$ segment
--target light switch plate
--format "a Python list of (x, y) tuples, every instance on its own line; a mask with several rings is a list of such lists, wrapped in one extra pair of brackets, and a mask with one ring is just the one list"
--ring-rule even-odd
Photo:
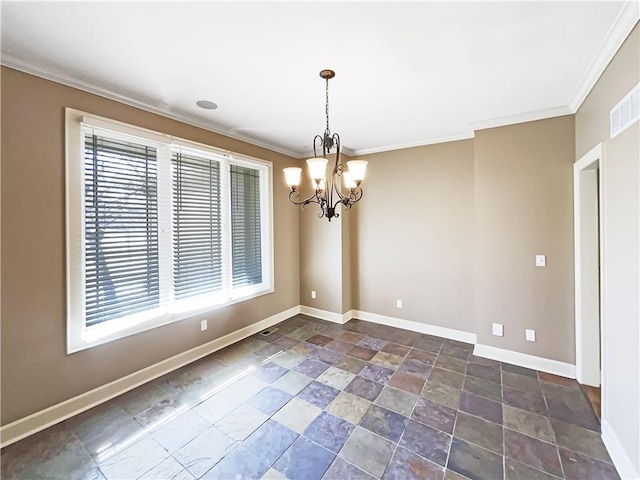
[(403, 304), (401, 299), (397, 299), (396, 304), (397, 308), (399, 308), (399, 309), (403, 308)]
[(539, 267), (545, 267), (546, 265), (546, 256), (544, 255), (536, 255), (536, 266)]
[(495, 336), (503, 336), (503, 326), (502, 324), (494, 323), (492, 325), (492, 334)]
[(201, 320), (200, 324), (201, 328), (201, 331), (203, 331), (207, 330), (208, 326), (208, 322), (205, 318), (205, 320)]
[(535, 330), (531, 329), (526, 329), (525, 332), (526, 340), (529, 341), (535, 342), (536, 340), (536, 335)]
[(316, 299), (316, 291), (311, 291), (311, 297), (312, 299)]

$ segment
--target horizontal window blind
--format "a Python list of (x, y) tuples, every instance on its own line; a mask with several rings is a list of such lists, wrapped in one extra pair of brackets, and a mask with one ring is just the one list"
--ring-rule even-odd
[(91, 326), (102, 322), (159, 307), (159, 259), (158, 236), (157, 161), (156, 149), (149, 146), (93, 134), (84, 134), (85, 222), (85, 326)]
[(232, 281), (233, 287), (238, 287), (258, 284), (262, 282), (261, 211), (260, 172), (256, 169), (231, 164), (230, 169), (232, 247)]
[(222, 254), (220, 186), (220, 164), (216, 160), (174, 152), (172, 158), (173, 218), (173, 253), (174, 297), (178, 299), (215, 292), (222, 289)]

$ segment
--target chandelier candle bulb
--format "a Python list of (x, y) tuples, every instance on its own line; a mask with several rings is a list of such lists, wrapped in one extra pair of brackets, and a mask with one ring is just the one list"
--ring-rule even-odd
[(296, 188), (300, 185), (300, 181), (302, 169), (298, 167), (291, 167), (283, 169), (285, 175), (286, 181), (290, 188), (295, 191)]
[[(316, 135), (313, 141), (314, 157), (306, 160), (315, 188), (313, 195), (303, 200), (298, 200), (300, 194), (297, 190), (300, 180), (300, 169), (290, 168), (284, 169), (285, 176), (290, 187), (289, 199), (293, 204), (302, 206), (303, 208), (312, 203), (318, 204), (321, 210), (319, 217), (325, 217), (329, 220), (340, 215), (337, 211), (338, 205), (342, 205), (343, 209), (349, 209), (362, 198), (363, 194), (360, 184), (364, 178), (367, 162), (358, 160), (342, 163), (340, 159), (341, 148), (340, 137), (337, 133), (331, 133), (329, 125), (329, 96), (328, 81), (336, 75), (332, 70), (325, 69), (320, 72), (320, 77), (326, 81), (326, 127), (322, 135)], [(332, 154), (335, 149), (335, 164), (332, 170), (327, 174), (328, 155)], [(344, 185), (347, 190), (343, 189), (340, 177), (344, 177)], [(321, 146), (322, 154), (320, 157), (318, 150)]]

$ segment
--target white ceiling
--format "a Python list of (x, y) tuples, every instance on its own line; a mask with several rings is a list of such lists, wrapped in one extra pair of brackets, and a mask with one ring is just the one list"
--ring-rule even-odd
[[(577, 108), (637, 18), (637, 2), (414, 2), (410, 3), (208, 2), (2, 2), (2, 64), (69, 84), (286, 153), (301, 156), (309, 151), (313, 137), (324, 130), (324, 82), (317, 73), (325, 67), (337, 71), (330, 83), (331, 130), (339, 133), (349, 152), (364, 153), (471, 136), (474, 128), (571, 113)], [(196, 100), (214, 100), (220, 107), (210, 112), (196, 107)]]

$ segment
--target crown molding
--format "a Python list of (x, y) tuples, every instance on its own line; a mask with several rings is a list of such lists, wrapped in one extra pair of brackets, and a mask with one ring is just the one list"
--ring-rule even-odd
[(409, 142), (400, 144), (396, 144), (366, 149), (361, 149), (353, 150), (351, 156), (367, 155), (377, 153), (424, 146), (469, 139), (474, 137), (474, 132), (472, 131), (440, 137), (434, 137), (414, 142)]
[(640, 18), (640, 2), (637, 0), (627, 0), (615, 20), (597, 52), (586, 71), (569, 105), (570, 108), (574, 114), (580, 107), (610, 62), (632, 30)]
[(512, 115), (479, 121), (470, 123), (470, 125), (474, 131), (498, 127), (533, 121), (556, 117), (575, 113), (568, 105), (533, 111)]
[(291, 150), (278, 145), (234, 132), (230, 129), (219, 125), (213, 126), (207, 122), (200, 121), (185, 115), (167, 110), (112, 91), (104, 87), (93, 85), (87, 82), (75, 79), (60, 72), (54, 72), (34, 66), (10, 55), (3, 54), (0, 60), (0, 65), (83, 91), (155, 114), (215, 133), (295, 158), (300, 157), (300, 152)]

